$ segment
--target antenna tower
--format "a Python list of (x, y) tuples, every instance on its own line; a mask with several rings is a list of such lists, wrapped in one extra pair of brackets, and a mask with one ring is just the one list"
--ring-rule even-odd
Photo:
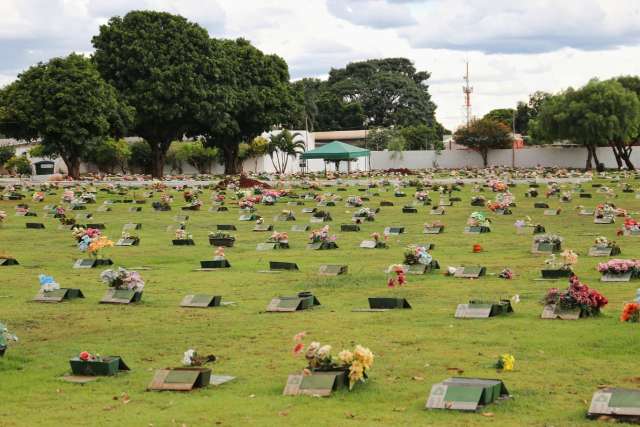
[(462, 89), (464, 94), (465, 101), (464, 105), (465, 109), (466, 123), (467, 127), (469, 126), (471, 119), (471, 95), (473, 92), (473, 87), (470, 86), (469, 81), (469, 64), (467, 60), (466, 65), (466, 72), (464, 77), (463, 77), (465, 84)]

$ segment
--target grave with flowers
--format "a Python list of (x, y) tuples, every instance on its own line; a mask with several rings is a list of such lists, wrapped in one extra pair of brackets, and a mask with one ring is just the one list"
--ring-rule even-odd
[(322, 345), (318, 342), (311, 342), (306, 348), (302, 341), (304, 333), (294, 336), (295, 344), (293, 352), (295, 356), (303, 353), (307, 365), (302, 372), (289, 375), (282, 395), (290, 396), (305, 395), (311, 396), (328, 397), (335, 391), (344, 389), (351, 390), (357, 384), (366, 382), (374, 362), (374, 355), (368, 348), (358, 345), (352, 350), (342, 350), (335, 358), (331, 353), (332, 347), (328, 345)]
[(375, 221), (375, 217), (379, 209), (373, 210), (367, 207), (360, 207), (352, 216), (352, 222), (359, 224), (366, 222), (371, 222)]
[(338, 247), (335, 242), (337, 238), (335, 235), (329, 235), (329, 226), (325, 224), (324, 228), (313, 230), (309, 236), (309, 242), (306, 249), (318, 250), (322, 250), (337, 249)]
[(578, 262), (578, 255), (573, 251), (568, 249), (565, 250), (558, 256), (552, 253), (549, 258), (544, 261), (546, 268), (541, 270), (541, 275), (543, 279), (557, 279), (566, 277), (570, 277), (573, 273), (572, 267)]
[(589, 250), (588, 255), (592, 257), (604, 257), (620, 255), (622, 251), (615, 241), (609, 241), (605, 236), (600, 236), (595, 239), (594, 244)]
[(10, 332), (7, 326), (0, 321), (0, 358), (4, 357), (5, 354), (8, 348), (8, 343), (11, 341), (18, 342), (18, 337)]
[(360, 243), (360, 248), (371, 249), (388, 249), (388, 235), (375, 232), (370, 235), (372, 240), (365, 240)]
[(120, 238), (116, 241), (115, 246), (122, 246), (126, 247), (131, 246), (138, 246), (140, 242), (140, 237), (136, 235), (136, 234), (129, 231), (123, 231)]
[(604, 306), (608, 304), (608, 299), (595, 289), (591, 289), (585, 284), (581, 283), (577, 276), (574, 275), (569, 278), (569, 286), (565, 291), (561, 291), (557, 288), (550, 288), (542, 301), (544, 308), (541, 317), (543, 319), (551, 319), (574, 320), (585, 317), (598, 316)]
[(145, 282), (141, 276), (137, 271), (129, 270), (120, 267), (116, 269), (108, 269), (103, 271), (100, 275), (101, 281), (108, 286), (108, 290), (100, 301), (100, 303), (107, 304), (127, 304), (140, 302), (142, 297)]
[(436, 221), (429, 223), (425, 223), (423, 227), (423, 234), (440, 234), (444, 232), (445, 226), (442, 222), (438, 221)]
[(489, 233), (491, 230), (491, 220), (484, 215), (484, 213), (476, 211), (471, 213), (467, 220), (467, 225), (464, 230), (464, 234), (476, 234)]
[(640, 261), (628, 259), (612, 259), (597, 265), (597, 269), (602, 275), (600, 280), (604, 282), (627, 282), (631, 280), (640, 277)]
[(233, 247), (235, 242), (235, 236), (225, 232), (221, 231), (217, 231), (208, 233), (209, 245), (219, 247), (219, 246), (226, 247)]
[(531, 254), (550, 254), (560, 252), (562, 249), (562, 244), (563, 238), (557, 235), (549, 234), (542, 234), (544, 235), (535, 236), (532, 243)]
[(79, 259), (74, 263), (74, 268), (94, 268), (100, 266), (106, 266), (114, 264), (112, 260), (103, 256), (103, 251), (107, 248), (111, 247), (115, 244), (101, 233), (100, 229), (92, 228), (77, 227), (72, 230), (72, 235), (76, 242), (77, 247), (81, 252), (90, 254), (91, 258)]
[(419, 245), (409, 245), (405, 250), (404, 254), (403, 267), (407, 274), (414, 274), (421, 275), (436, 269), (440, 268), (438, 261), (434, 259), (427, 248), (427, 247)]
[(122, 372), (130, 371), (130, 369), (120, 356), (101, 356), (98, 354), (91, 354), (85, 350), (69, 360), (72, 376), (78, 377), (114, 376)]
[(195, 241), (193, 239), (192, 235), (186, 231), (186, 226), (183, 224), (181, 224), (180, 227), (175, 230), (174, 237), (172, 241), (172, 245), (177, 246), (191, 246), (195, 245)]
[(61, 288), (59, 284), (54, 280), (52, 276), (48, 276), (41, 273), (38, 278), (39, 279), (40, 287), (37, 294), (33, 299), (33, 301), (47, 303), (59, 303), (65, 300), (70, 300), (85, 297), (80, 289), (68, 288)]
[(327, 211), (322, 210), (318, 210), (312, 214), (312, 218), (311, 216), (310, 221), (312, 223), (317, 223), (328, 222), (332, 221), (332, 218), (329, 212)]
[(224, 247), (221, 246), (216, 248), (214, 255), (213, 260), (205, 260), (200, 262), (201, 269), (210, 269), (229, 268), (232, 266), (226, 258), (224, 251)]
[(3, 252), (0, 251), (0, 267), (7, 266), (12, 266), (19, 265), (19, 263), (14, 256), (10, 255), (9, 253)]

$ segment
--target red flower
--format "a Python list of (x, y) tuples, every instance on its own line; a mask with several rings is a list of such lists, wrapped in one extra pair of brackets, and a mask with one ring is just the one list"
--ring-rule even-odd
[(84, 361), (88, 361), (89, 360), (91, 356), (89, 352), (85, 351), (84, 351), (79, 354), (79, 356), (80, 360)]
[(293, 353), (295, 355), (300, 354), (304, 348), (304, 344), (302, 343), (298, 343), (294, 346)]
[(391, 288), (395, 287), (395, 280), (391, 277), (390, 277), (387, 284), (389, 288)]

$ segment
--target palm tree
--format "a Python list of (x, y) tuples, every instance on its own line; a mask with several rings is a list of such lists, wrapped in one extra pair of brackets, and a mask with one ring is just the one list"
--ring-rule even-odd
[(267, 147), (267, 152), (276, 171), (276, 173), (285, 173), (290, 156), (295, 156), (301, 152), (304, 152), (305, 148), (304, 140), (295, 140), (303, 135), (299, 133), (292, 133), (285, 129), (278, 133), (270, 135), (269, 139), (269, 143)]

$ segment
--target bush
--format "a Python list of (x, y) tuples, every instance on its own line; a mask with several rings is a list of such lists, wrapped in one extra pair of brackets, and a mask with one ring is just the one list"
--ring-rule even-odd
[(196, 141), (194, 142), (183, 142), (178, 144), (176, 148), (176, 158), (181, 161), (185, 161), (192, 166), (197, 169), (200, 174), (210, 173), (213, 162), (218, 158), (219, 150), (213, 147), (205, 147), (201, 141)]
[(95, 164), (101, 172), (114, 173), (115, 169), (119, 168), (122, 173), (125, 173), (127, 162), (131, 158), (132, 150), (128, 143), (122, 139), (117, 140), (109, 138), (104, 140), (98, 140), (93, 142), (88, 146), (85, 160), (89, 161)]
[(143, 173), (147, 174), (151, 173), (152, 161), (151, 148), (148, 143), (144, 141), (140, 141), (134, 143), (130, 145), (131, 153), (129, 163), (131, 166), (139, 168)]
[(14, 157), (15, 153), (15, 148), (11, 146), (2, 146), (4, 147), (0, 147), (0, 164), (3, 165), (13, 157)]
[(32, 175), (32, 169), (30, 160), (24, 155), (20, 156), (14, 156), (4, 163), (4, 168), (8, 170), (9, 172), (21, 175)]

